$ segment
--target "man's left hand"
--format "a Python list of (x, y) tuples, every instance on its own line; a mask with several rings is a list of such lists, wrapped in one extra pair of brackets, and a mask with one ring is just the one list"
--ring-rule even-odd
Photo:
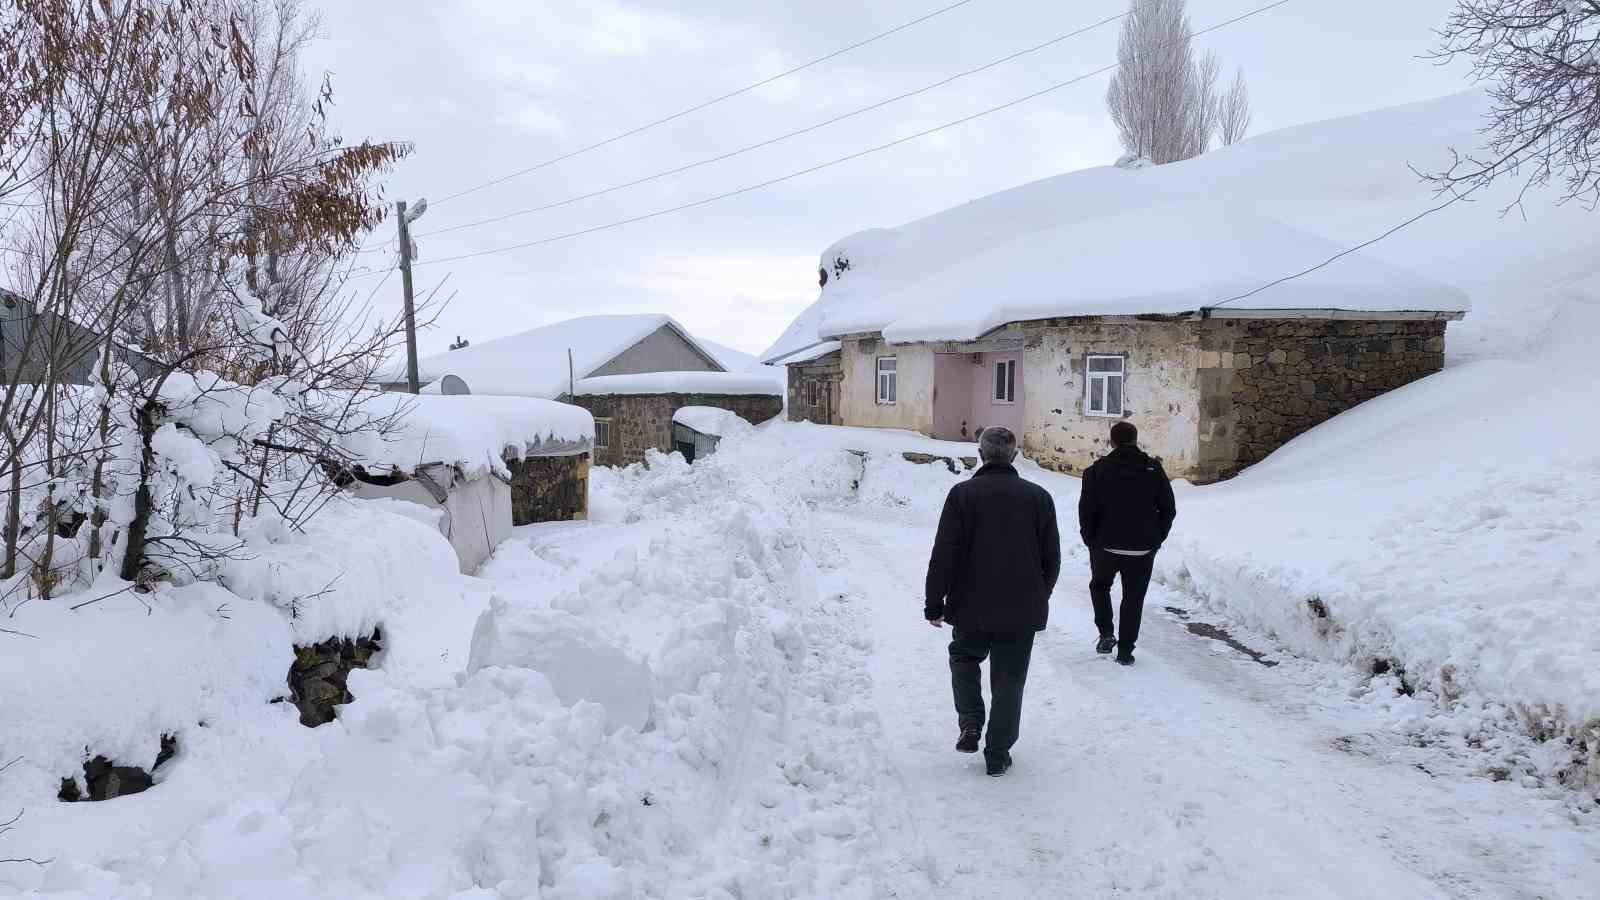
[(941, 618), (927, 619), (930, 626), (937, 628), (943, 628), (943, 619)]

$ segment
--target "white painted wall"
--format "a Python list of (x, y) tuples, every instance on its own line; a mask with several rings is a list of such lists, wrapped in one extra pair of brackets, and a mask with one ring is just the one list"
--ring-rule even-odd
[(421, 483), (411, 480), (388, 486), (357, 482), (350, 487), (355, 496), (366, 498), (390, 498), (411, 501), (432, 509), (441, 509), (445, 512), (439, 527), (456, 552), (462, 574), (474, 574), (500, 543), (512, 534), (512, 506), (510, 486), (492, 475), (467, 480), (452, 467), (435, 465), (427, 467), (427, 474), (446, 489), (446, 501), (441, 505)]
[(1116, 419), (1084, 415), (1085, 385), (1082, 371), (1089, 353), (1126, 354), (1125, 417), (1139, 428), (1141, 447), (1162, 459), (1169, 476), (1185, 477), (1198, 460), (1198, 428), (1200, 409), (1198, 378), (1198, 344), (1188, 323), (1152, 322), (1031, 323), (1025, 327), (1024, 365), (1028, 388), (1024, 396), (1026, 425), (1022, 438), (1025, 453), (1046, 467), (1078, 473), (1108, 451), (1108, 432)]
[[(879, 338), (875, 350), (862, 350), (862, 340), (851, 339), (843, 342), (841, 357), (843, 373), (842, 419), (844, 425), (906, 429), (933, 434), (933, 395), (935, 355), (927, 345), (889, 345)], [(876, 360), (884, 355), (897, 358), (898, 380), (897, 403), (880, 405), (876, 400)]]

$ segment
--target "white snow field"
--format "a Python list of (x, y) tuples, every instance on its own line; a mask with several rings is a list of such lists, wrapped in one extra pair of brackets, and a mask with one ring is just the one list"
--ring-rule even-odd
[[(1050, 623), (1035, 651), (1016, 766), (1004, 780), (984, 777), (978, 758), (956, 754), (943, 632), (921, 621), (921, 583), (939, 503), (960, 474), (903, 460), (889, 433), (863, 458), (845, 450), (859, 432), (780, 424), (727, 437), (718, 453), (690, 467), (677, 456), (652, 456), (647, 467), (595, 471), (591, 521), (523, 527), (474, 578), (456, 575), (447, 545), (428, 528), (366, 503), (335, 513), (341, 533), (389, 534), (394, 577), (338, 599), (365, 612), (341, 624), (324, 612), (317, 629), (361, 633), (379, 620), (390, 642), (374, 670), (351, 673), (354, 701), (320, 729), (302, 728), (290, 705), (266, 702), (288, 662), (289, 633), (258, 627), (269, 607), (235, 596), (231, 619), (211, 617), (206, 597), (151, 622), (127, 596), (88, 609), (110, 632), (79, 665), (4, 664), (7, 685), (51, 680), (28, 717), (0, 708), (8, 751), (29, 757), (0, 797), (27, 813), (0, 844), (4, 856), (49, 859), (47, 866), (0, 865), (0, 894), (60, 897), (374, 898), (805, 897), (1587, 897), (1600, 880), (1600, 809), (1570, 790), (1481, 777), (1467, 749), (1416, 746), (1391, 717), (1422, 702), (1342, 663), (1295, 658), (1250, 630), (1239, 632), (1274, 668), (1183, 628), (1192, 596), (1156, 585), (1138, 666), (1124, 670), (1093, 654), (1085, 556), (1070, 539)], [(50, 749), (103, 736), (61, 733), (82, 722), (127, 720), (119, 734), (179, 733), (181, 750), (150, 791), (101, 803), (55, 803), (49, 778), (82, 758)], [(193, 644), (185, 665), (151, 665), (182, 649), (113, 639), (123, 626)], [(71, 646), (32, 603), (7, 625), (39, 634), (31, 643)], [(1070, 515), (1077, 482), (1024, 465)], [(360, 555), (358, 544), (319, 533), (300, 553), (316, 569), (318, 551)]]

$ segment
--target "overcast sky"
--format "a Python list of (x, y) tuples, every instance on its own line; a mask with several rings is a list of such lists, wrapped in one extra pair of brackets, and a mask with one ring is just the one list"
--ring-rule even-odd
[[(579, 314), (665, 311), (697, 334), (752, 352), (762, 351), (817, 293), (817, 255), (838, 238), (869, 227), (893, 226), (988, 193), (1061, 172), (1113, 162), (1121, 151), (1104, 109), (1104, 75), (895, 148), (717, 203), (582, 237), (455, 262), (433, 261), (593, 227), (755, 184), (995, 106), (1114, 61), (1115, 24), (928, 93), (758, 151), (589, 201), (432, 237), (428, 232), (608, 187), (767, 139), (947, 77), (1123, 11), (1127, 0), (973, 0), (964, 6), (794, 76), (607, 147), (453, 200), (434, 203), (417, 225), (419, 290), (445, 282), (455, 299), (420, 343), (424, 354), (441, 350), (457, 333), (476, 342)], [(389, 180), (390, 199), (440, 198), (573, 150), (784, 70), (949, 4), (954, 0), (440, 0), (341, 0), (319, 4), (326, 36), (306, 65), (334, 76), (337, 121), (345, 137), (408, 140), (417, 148)], [(1296, 0), (1198, 40), (1249, 79), (1255, 116), (1252, 133), (1465, 90), (1462, 72), (1423, 59), (1453, 0)], [(1264, 4), (1268, 0), (1190, 0), (1191, 21), (1198, 30)], [(384, 282), (378, 297), (398, 306), (400, 278)], [(377, 269), (392, 261), (392, 247), (362, 257)]]

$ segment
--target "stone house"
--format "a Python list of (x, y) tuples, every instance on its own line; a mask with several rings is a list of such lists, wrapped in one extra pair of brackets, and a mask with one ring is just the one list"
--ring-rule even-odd
[[(666, 315), (583, 316), (421, 359), (418, 372), (424, 393), (441, 393), (443, 380), (450, 375), (454, 390), (480, 395), (518, 396), (557, 400), (587, 409), (595, 417), (594, 464), (623, 465), (642, 461), (647, 449), (672, 450), (672, 415), (683, 406), (712, 406), (732, 410), (756, 423), (781, 414), (783, 390), (778, 370), (763, 365), (747, 371), (732, 371), (753, 362), (691, 335), (679, 324)], [(386, 390), (405, 390), (402, 363), (389, 365), (379, 376)]]
[(787, 405), (789, 421), (805, 421), (826, 425), (844, 425), (841, 413), (843, 377), (841, 346), (839, 341), (826, 341), (815, 347), (804, 349), (777, 359), (773, 364), (785, 367), (787, 372)]
[[(1110, 424), (1122, 418), (1138, 424), (1145, 449), (1163, 459), (1170, 475), (1202, 483), (1230, 477), (1304, 431), (1357, 404), (1442, 368), (1446, 324), (1463, 316), (1469, 304), (1462, 292), (1358, 253), (1346, 253), (1333, 265), (1273, 284), (1276, 277), (1334, 256), (1346, 248), (1245, 210), (1161, 207), (1030, 233), (938, 267), (935, 275), (890, 283), (883, 275), (906, 275), (904, 257), (918, 243), (870, 232), (842, 242), (825, 255), (823, 303), (837, 290), (835, 309), (816, 318), (813, 351), (838, 343), (839, 401), (829, 419), (843, 425), (909, 429), (943, 440), (972, 441), (984, 427), (1006, 426), (1016, 433), (1028, 457), (1058, 471), (1079, 472), (1104, 453)], [(809, 418), (809, 407), (795, 411), (795, 389), (804, 392), (814, 361), (793, 350), (776, 358), (790, 369), (791, 418)], [(876, 262), (878, 271), (846, 263), (852, 252)]]

